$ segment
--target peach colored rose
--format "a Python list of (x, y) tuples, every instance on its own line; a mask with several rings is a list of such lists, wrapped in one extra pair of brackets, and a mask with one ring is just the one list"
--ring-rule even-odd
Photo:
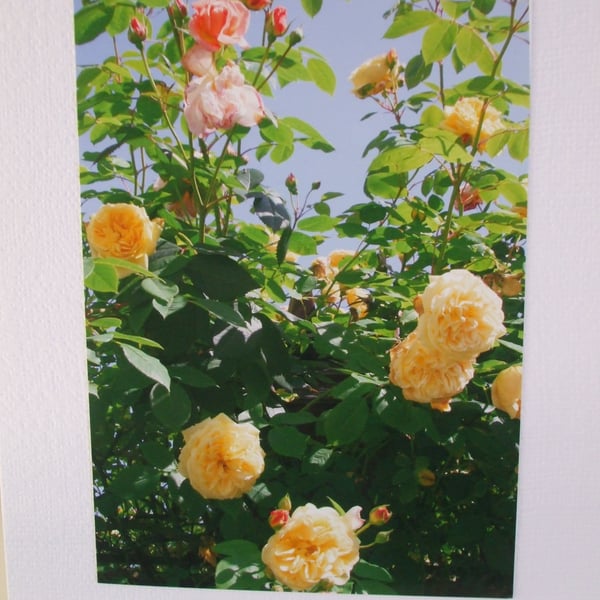
[(296, 509), (287, 523), (272, 536), (262, 550), (262, 560), (278, 581), (292, 590), (297, 591), (309, 590), (322, 581), (341, 586), (348, 581), (353, 567), (359, 560), (359, 540), (353, 530), (349, 519), (339, 514), (334, 508), (328, 507), (317, 508), (314, 504), (309, 503)]
[(448, 406), (448, 400), (462, 391), (474, 374), (473, 359), (456, 361), (449, 358), (443, 353), (436, 349), (425, 346), (415, 331), (414, 331), (390, 350), (390, 367), (389, 378), (391, 383), (401, 388), (404, 396), (408, 400), (423, 403), (431, 403), (436, 408)]
[(371, 298), (371, 295), (369, 291), (359, 287), (348, 289), (345, 294), (345, 298), (351, 311), (355, 316), (356, 319), (360, 319), (364, 318), (368, 315)]
[[(105, 204), (97, 213), (92, 216), (86, 227), (86, 232), (92, 256), (100, 258), (118, 258), (146, 268), (148, 267), (148, 256), (154, 252), (163, 227), (163, 219), (150, 220), (144, 208), (127, 203)], [(128, 275), (133, 271), (123, 268), (117, 268), (119, 279)]]
[(199, 44), (195, 44), (182, 56), (182, 66), (190, 73), (197, 76), (212, 75), (216, 75), (216, 72), (214, 64), (214, 54)]
[(207, 419), (183, 431), (185, 444), (179, 456), (179, 471), (184, 477), (188, 478), (192, 487), (206, 499), (230, 499), (240, 497), (251, 489), (264, 470), (264, 452), (260, 445), (259, 430), (249, 423), (238, 424), (221, 412), (217, 417)]
[(498, 374), (493, 383), (491, 390), (492, 402), (495, 407), (509, 414), (511, 419), (516, 419), (520, 418), (521, 405), (522, 365), (517, 365), (506, 368)]
[(237, 44), (242, 47), (249, 47), (244, 37), (249, 25), (250, 13), (243, 3), (237, 0), (199, 0), (191, 4), (195, 12), (189, 23), (189, 31), (196, 42), (211, 52), (215, 52), (225, 45)]
[(374, 57), (365, 62), (352, 72), (349, 79), (353, 86), (352, 92), (361, 99), (378, 94), (383, 92), (396, 90), (402, 83), (401, 73), (402, 67), (398, 60), (398, 56), (395, 50), (391, 49), (388, 53)]
[(238, 66), (229, 62), (218, 75), (208, 74), (201, 77), (194, 77), (186, 89), (186, 100), (184, 108), (184, 114), (190, 130), (196, 135), (204, 137), (219, 129), (228, 129), (237, 124), (249, 127), (257, 123), (265, 115), (262, 100), (255, 88), (245, 83), (244, 78)]
[(355, 256), (355, 252), (351, 250), (343, 249), (338, 249), (331, 252), (328, 257), (328, 262), (332, 269), (338, 269), (340, 264), (342, 260), (346, 258), (350, 258)]
[[(484, 101), (476, 97), (460, 98), (453, 106), (444, 108), (445, 118), (442, 122), (441, 126), (463, 137), (467, 143), (472, 143), (476, 135), (484, 105)], [(501, 120), (501, 114), (498, 110), (491, 106), (487, 106), (480, 133), (478, 147), (481, 151), (485, 149), (485, 145), (490, 137), (504, 130), (505, 127)]]
[(423, 344), (436, 350), (452, 361), (469, 360), (492, 347), (499, 338), (507, 332), (503, 324), (504, 317), (501, 300), (480, 278), (463, 269), (456, 269), (439, 276), (431, 276), (429, 284), (421, 295), (423, 310), (416, 330)]

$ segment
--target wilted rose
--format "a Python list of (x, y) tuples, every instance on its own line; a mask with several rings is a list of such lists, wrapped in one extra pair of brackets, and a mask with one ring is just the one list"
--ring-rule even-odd
[(368, 314), (371, 301), (372, 301), (370, 291), (359, 287), (348, 289), (345, 293), (345, 298), (352, 313), (357, 320), (365, 318)]
[(430, 282), (421, 296), (423, 313), (419, 318), (417, 332), (423, 344), (437, 350), (449, 359), (459, 361), (472, 359), (482, 352), (489, 350), (500, 337), (507, 332), (503, 324), (504, 316), (501, 300), (480, 278), (463, 269), (456, 269), (439, 276), (430, 276)]
[(437, 349), (425, 346), (415, 330), (390, 350), (390, 368), (389, 377), (391, 383), (401, 388), (404, 396), (408, 400), (424, 403), (436, 404), (435, 409), (441, 403), (446, 405), (448, 400), (462, 391), (474, 374), (473, 359), (461, 360), (454, 360), (448, 357)]
[(478, 143), (478, 148), (484, 151), (486, 143), (490, 137), (504, 130), (505, 127), (501, 120), (501, 114), (498, 110), (491, 106), (486, 106), (481, 98), (473, 97), (460, 98), (453, 106), (444, 108), (445, 118), (441, 124), (441, 126), (463, 137), (467, 143), (472, 143), (476, 136), (482, 113), (485, 110)]
[(402, 81), (401, 75), (402, 67), (399, 62), (397, 54), (395, 50), (391, 49), (388, 53), (374, 57), (365, 62), (352, 72), (349, 79), (353, 86), (352, 92), (361, 99), (387, 91), (392, 91), (401, 85)]
[(492, 402), (495, 407), (507, 413), (513, 419), (520, 418), (521, 404), (522, 370), (522, 365), (515, 365), (505, 369), (498, 374), (493, 383), (491, 390)]
[[(92, 216), (86, 227), (86, 232), (92, 256), (100, 258), (118, 258), (146, 268), (148, 267), (148, 256), (154, 252), (163, 227), (163, 219), (150, 220), (144, 208), (127, 203), (105, 204), (99, 211)], [(123, 268), (116, 268), (120, 278), (128, 275), (133, 271)]]
[(297, 508), (292, 514), (288, 522), (272, 536), (262, 550), (262, 560), (280, 583), (295, 591), (306, 591), (321, 582), (343, 586), (348, 581), (352, 569), (359, 559), (359, 540), (348, 520), (331, 507), (316, 508), (312, 503)]
[(245, 36), (249, 23), (250, 13), (243, 3), (237, 0), (198, 0), (191, 5), (195, 12), (189, 21), (189, 31), (196, 42), (211, 52), (215, 52), (225, 45), (239, 44), (242, 48), (248, 46)]
[(236, 423), (221, 412), (217, 417), (207, 419), (183, 431), (185, 444), (179, 456), (179, 471), (184, 477), (188, 478), (192, 487), (206, 499), (230, 499), (240, 497), (251, 489), (264, 469), (264, 452), (260, 445), (259, 430), (250, 423)]

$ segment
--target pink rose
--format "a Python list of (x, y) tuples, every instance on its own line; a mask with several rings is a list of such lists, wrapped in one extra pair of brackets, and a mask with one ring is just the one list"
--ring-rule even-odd
[(276, 37), (279, 37), (286, 33), (288, 27), (287, 20), (287, 11), (285, 7), (276, 7), (270, 11), (267, 16), (267, 32)]
[(230, 63), (218, 75), (210, 74), (193, 78), (186, 90), (186, 103), (184, 109), (184, 114), (190, 129), (194, 134), (203, 137), (219, 129), (228, 129), (237, 124), (248, 127), (257, 123), (265, 113), (261, 98), (255, 88), (246, 84), (243, 76), (237, 65)]
[(188, 72), (198, 76), (202, 76), (215, 71), (213, 57), (214, 59), (214, 54), (199, 44), (196, 44), (184, 54), (182, 58), (182, 65)]
[(192, 5), (195, 11), (189, 23), (189, 29), (196, 42), (211, 52), (217, 52), (223, 45), (237, 44), (243, 47), (249, 46), (244, 36), (248, 28), (250, 13), (244, 4), (237, 0), (199, 0)]

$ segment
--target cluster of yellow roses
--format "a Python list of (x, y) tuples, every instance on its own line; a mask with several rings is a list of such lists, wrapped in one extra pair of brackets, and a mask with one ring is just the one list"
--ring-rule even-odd
[(451, 398), (461, 392), (473, 376), (475, 360), (480, 353), (490, 349), (506, 331), (503, 322), (504, 316), (501, 299), (478, 277), (463, 269), (456, 269), (439, 276), (431, 276), (429, 284), (414, 305), (420, 317), (416, 329), (390, 351), (390, 381), (401, 388), (406, 399), (422, 403), (429, 403), (438, 410), (450, 410)]
[[(318, 584), (341, 585), (348, 581), (353, 567), (359, 560), (360, 541), (357, 535), (371, 525), (379, 526), (388, 522), (392, 515), (385, 504), (370, 511), (368, 524), (360, 516), (361, 508), (357, 506), (344, 513), (332, 507), (316, 507), (312, 502), (299, 507), (290, 515), (291, 503), (286, 496), (287, 502), (271, 513), (269, 522), (275, 531), (262, 549), (262, 560), (275, 579), (292, 590), (301, 591), (309, 590)], [(185, 443), (179, 455), (179, 471), (204, 498), (221, 500), (237, 498), (250, 490), (264, 470), (264, 452), (260, 445), (258, 429), (249, 423), (236, 423), (222, 413), (186, 429), (183, 433)]]
[[(444, 107), (444, 119), (439, 126), (455, 133), (462, 138), (463, 143), (468, 144), (477, 143), (477, 150), (484, 151), (486, 144), (491, 137), (505, 130), (505, 126), (501, 119), (501, 113), (487, 102), (477, 97), (465, 97), (459, 99), (454, 105)], [(395, 49), (391, 49), (385, 54), (374, 57), (366, 61), (354, 70), (349, 78), (353, 86), (352, 92), (360, 99), (393, 93), (404, 84), (403, 78), (404, 66), (399, 62), (397, 53)]]

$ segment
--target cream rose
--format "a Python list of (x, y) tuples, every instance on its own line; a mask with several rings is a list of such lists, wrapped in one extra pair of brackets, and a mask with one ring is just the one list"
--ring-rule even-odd
[(437, 349), (428, 347), (423, 344), (415, 330), (390, 350), (390, 367), (389, 378), (391, 383), (401, 388), (404, 396), (408, 400), (423, 403), (431, 403), (434, 408), (446, 410), (449, 399), (461, 392), (474, 375), (474, 358), (457, 361), (448, 357)]
[(378, 94), (385, 91), (394, 91), (402, 82), (400, 75), (402, 68), (398, 60), (397, 52), (392, 48), (388, 53), (374, 57), (362, 64), (351, 73), (349, 79), (353, 86), (352, 92), (359, 98), (364, 98)]
[(188, 478), (192, 487), (206, 499), (230, 499), (240, 497), (251, 489), (264, 469), (264, 452), (260, 446), (259, 430), (249, 423), (238, 424), (222, 413), (213, 418), (209, 418), (183, 431), (185, 444), (179, 456), (179, 471), (184, 477)]
[(333, 507), (317, 507), (310, 503), (296, 509), (287, 523), (272, 536), (262, 550), (262, 560), (279, 582), (296, 591), (306, 591), (322, 581), (338, 585), (342, 585), (348, 581), (352, 569), (359, 559), (359, 540), (352, 528), (352, 519), (346, 515), (340, 515)]
[[(484, 102), (480, 98), (474, 97), (460, 98), (453, 106), (444, 108), (445, 118), (441, 125), (445, 128), (459, 135), (468, 138), (469, 143), (473, 141), (476, 135), (484, 106)], [(490, 137), (504, 130), (505, 127), (501, 120), (501, 113), (492, 106), (487, 106), (480, 132), (478, 143), (478, 149), (483, 150)]]
[(505, 369), (498, 374), (493, 383), (491, 390), (492, 402), (495, 407), (507, 413), (513, 419), (520, 418), (521, 404), (522, 365), (515, 365)]
[[(86, 227), (86, 232), (92, 256), (100, 258), (118, 258), (148, 268), (148, 256), (154, 252), (163, 227), (163, 219), (150, 220), (144, 208), (125, 203), (105, 204), (97, 213), (92, 216)], [(117, 268), (119, 278), (129, 275), (133, 271), (123, 268)]]
[(504, 317), (501, 299), (478, 277), (466, 270), (457, 269), (438, 276), (430, 276), (430, 283), (421, 296), (423, 311), (419, 318), (419, 323), (416, 331), (424, 345), (436, 349), (449, 359), (457, 361), (472, 359), (482, 352), (490, 349), (499, 338), (507, 332), (503, 324)]

